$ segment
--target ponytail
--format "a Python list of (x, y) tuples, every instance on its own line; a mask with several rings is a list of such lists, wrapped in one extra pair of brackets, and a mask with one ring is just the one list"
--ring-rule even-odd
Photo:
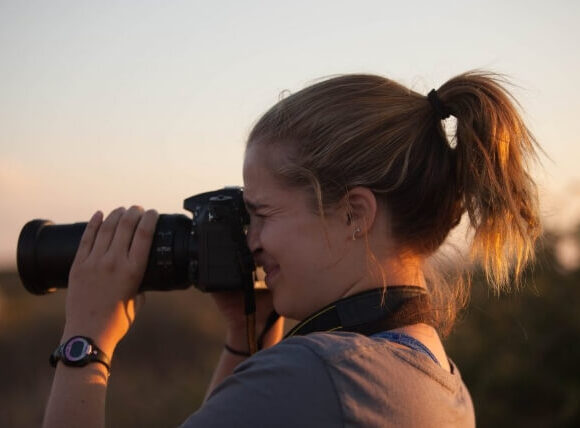
[(535, 158), (536, 141), (523, 122), (517, 110), (515, 101), (503, 86), (505, 82), (499, 75), (471, 72), (453, 78), (440, 87), (437, 93), (443, 104), (457, 120), (456, 141), (456, 177), (464, 209), (475, 232), (471, 255), (480, 262), (490, 284), (498, 291), (509, 287), (512, 268), (516, 283), (525, 265), (533, 260), (535, 242), (541, 232), (536, 187), (527, 170), (529, 160)]

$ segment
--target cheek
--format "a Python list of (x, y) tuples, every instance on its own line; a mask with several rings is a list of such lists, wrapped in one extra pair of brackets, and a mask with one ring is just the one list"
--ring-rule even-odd
[(322, 227), (318, 218), (303, 218), (298, 214), (297, 216), (264, 221), (260, 229), (260, 242), (263, 250), (283, 267), (287, 276), (298, 277), (304, 275), (309, 276), (309, 273), (324, 271), (332, 264), (337, 254), (338, 247), (335, 247), (332, 230), (326, 230)]
[(274, 221), (269, 222), (265, 222), (260, 231), (260, 238), (262, 246), (266, 253), (274, 257), (279, 261), (294, 252), (299, 245), (300, 241), (299, 237), (294, 228), (292, 222)]

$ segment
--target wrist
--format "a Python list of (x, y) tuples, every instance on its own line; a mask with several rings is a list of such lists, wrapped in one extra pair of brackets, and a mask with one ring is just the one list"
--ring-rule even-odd
[(224, 343), (224, 350), (228, 353), (237, 357), (246, 358), (250, 357), (251, 353), (248, 351), (237, 349), (230, 346), (226, 343), (225, 345)]
[(63, 344), (71, 338), (77, 336), (82, 336), (90, 338), (100, 350), (101, 350), (110, 358), (112, 358), (117, 345), (118, 341), (112, 338), (111, 335), (84, 327), (79, 327), (66, 325), (62, 334), (60, 343)]
[(229, 348), (245, 353), (249, 353), (249, 347), (246, 329), (242, 330), (229, 330), (227, 331), (224, 343), (226, 345), (226, 349)]
[(104, 365), (96, 363), (88, 364), (86, 366), (78, 367), (71, 367), (60, 362), (56, 365), (55, 372), (55, 376), (63, 376), (78, 381), (95, 385), (100, 385), (107, 386), (110, 376), (110, 371)]
[(99, 348), (91, 338), (84, 336), (74, 336), (57, 346), (50, 356), (49, 361), (53, 367), (57, 367), (59, 361), (66, 366), (77, 368), (83, 368), (94, 363), (101, 365), (106, 369), (107, 377), (110, 372), (111, 366), (111, 362), (110, 357)]

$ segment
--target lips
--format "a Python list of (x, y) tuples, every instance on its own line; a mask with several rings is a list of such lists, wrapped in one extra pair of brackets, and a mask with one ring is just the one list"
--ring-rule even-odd
[(265, 274), (264, 282), (265, 281), (268, 287), (271, 287), (272, 282), (279, 272), (281, 267), (277, 264), (269, 262), (265, 262), (262, 260), (257, 259), (256, 262), (257, 265), (262, 267)]
[(278, 265), (273, 266), (269, 267), (264, 267), (264, 272), (266, 273), (265, 280), (266, 283), (269, 288), (270, 286), (271, 288), (272, 282), (277, 275), (279, 273), (280, 269)]

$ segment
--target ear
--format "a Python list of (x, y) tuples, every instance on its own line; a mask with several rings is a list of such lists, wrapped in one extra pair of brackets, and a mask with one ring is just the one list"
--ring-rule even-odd
[(372, 227), (376, 219), (377, 213), (377, 201), (373, 192), (366, 187), (358, 186), (349, 190), (345, 196), (346, 216), (346, 223), (362, 235), (366, 235)]

